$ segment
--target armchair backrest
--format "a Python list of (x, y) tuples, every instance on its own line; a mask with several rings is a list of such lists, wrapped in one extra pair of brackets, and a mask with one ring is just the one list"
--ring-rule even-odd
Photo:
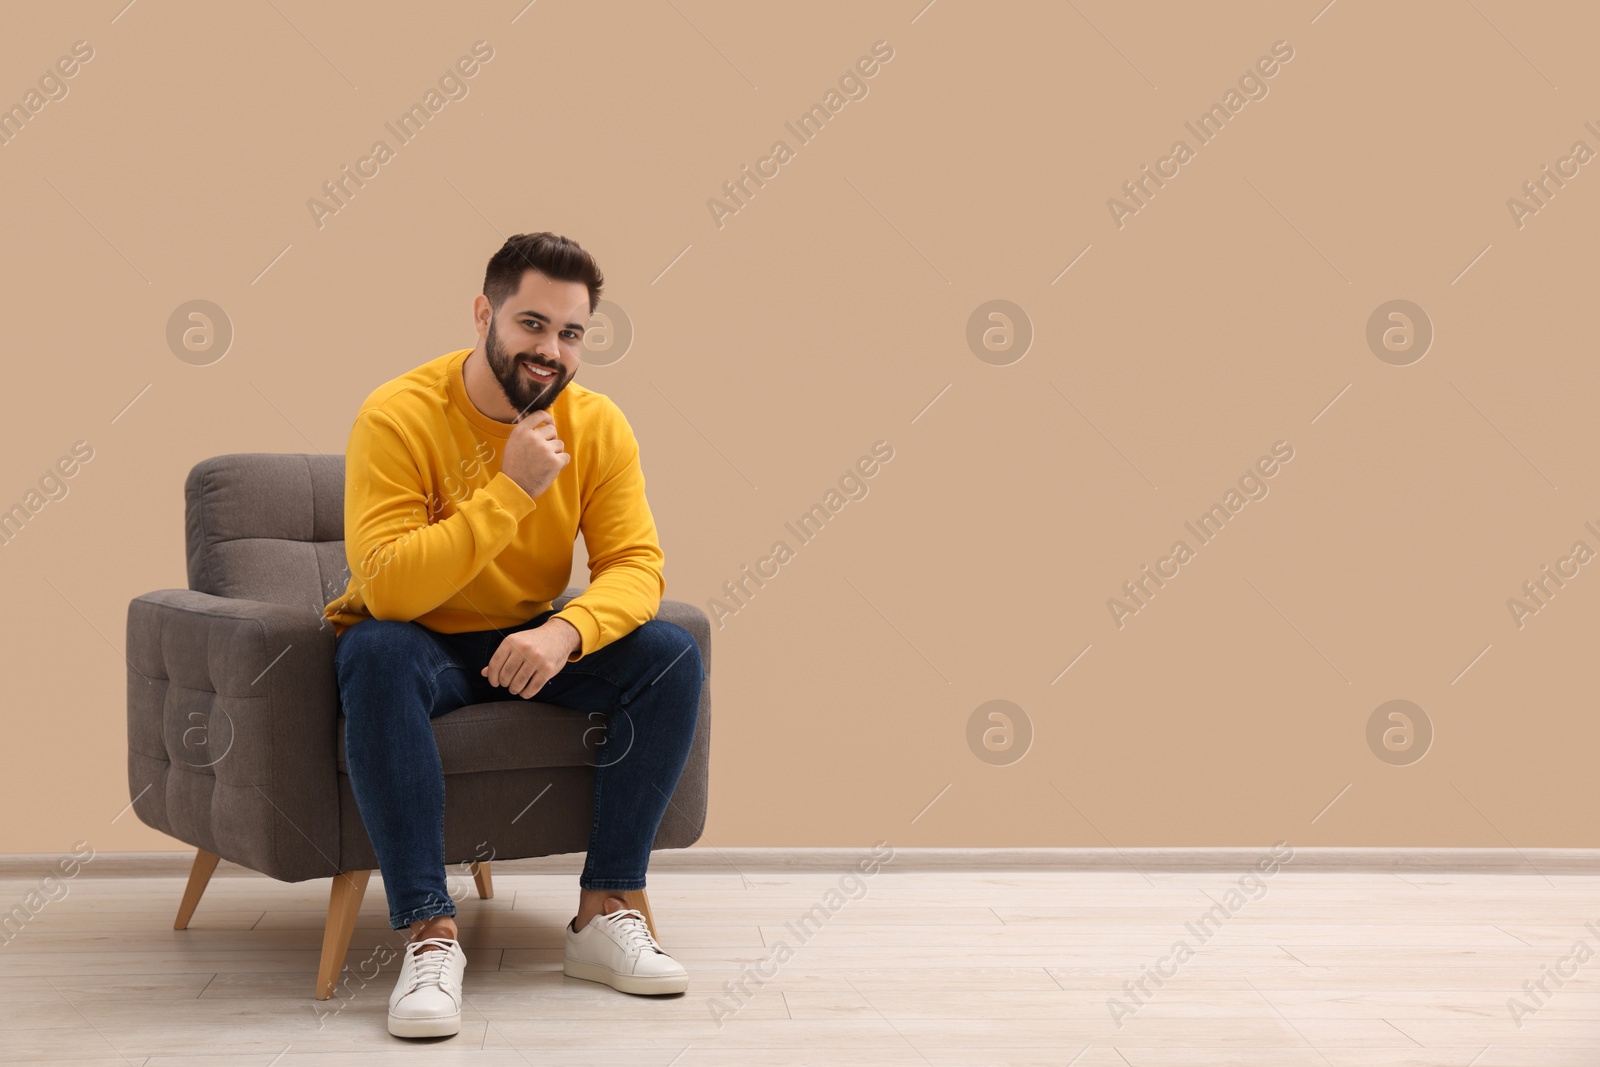
[(185, 483), (188, 587), (215, 595), (305, 608), (320, 615), (324, 605), (344, 591), (350, 578), (343, 542), (344, 455), (251, 453), (214, 456), (194, 465)]

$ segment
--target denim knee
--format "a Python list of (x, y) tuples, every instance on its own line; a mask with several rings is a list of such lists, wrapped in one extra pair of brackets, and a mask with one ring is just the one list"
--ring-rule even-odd
[(424, 667), (431, 644), (429, 637), (418, 623), (368, 618), (357, 623), (338, 637), (335, 649), (335, 666), (341, 684), (359, 675), (371, 676), (375, 673), (386, 673), (395, 669), (396, 665)]
[(704, 681), (704, 671), (698, 643), (685, 628), (667, 620), (656, 618), (646, 623), (642, 629), (647, 632), (650, 644), (646, 645), (649, 655), (660, 664), (651, 678), (651, 684), (678, 671), (692, 672), (691, 676), (700, 682)]

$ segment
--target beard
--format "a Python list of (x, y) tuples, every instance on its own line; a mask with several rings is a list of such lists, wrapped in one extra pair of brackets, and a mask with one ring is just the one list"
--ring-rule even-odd
[[(513, 354), (499, 341), (492, 316), (485, 341), (486, 359), (508, 402), (524, 416), (549, 407), (571, 379), (571, 375), (565, 374), (560, 364), (547, 362), (542, 358), (524, 354)], [(530, 378), (522, 368), (523, 363), (554, 371), (555, 376), (549, 383), (541, 384)]]

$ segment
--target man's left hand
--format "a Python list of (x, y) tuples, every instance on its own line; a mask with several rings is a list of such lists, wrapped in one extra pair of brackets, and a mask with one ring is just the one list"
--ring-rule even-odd
[(524, 698), (531, 698), (565, 666), (571, 653), (581, 646), (581, 634), (563, 618), (553, 617), (535, 628), (514, 633), (503, 639), (487, 666), (481, 672), (491, 685), (507, 688), (511, 694)]

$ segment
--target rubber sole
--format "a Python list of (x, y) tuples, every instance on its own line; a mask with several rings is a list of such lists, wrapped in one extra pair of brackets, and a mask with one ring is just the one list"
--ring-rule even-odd
[(564, 957), (564, 973), (570, 977), (606, 984), (619, 991), (633, 994), (654, 995), (684, 992), (688, 987), (688, 975), (662, 976), (638, 976), (619, 974), (606, 967)]
[(400, 1018), (390, 1015), (388, 1021), (388, 1031), (393, 1036), (407, 1038), (440, 1037), (456, 1035), (460, 1030), (460, 1013), (451, 1016), (435, 1018)]

